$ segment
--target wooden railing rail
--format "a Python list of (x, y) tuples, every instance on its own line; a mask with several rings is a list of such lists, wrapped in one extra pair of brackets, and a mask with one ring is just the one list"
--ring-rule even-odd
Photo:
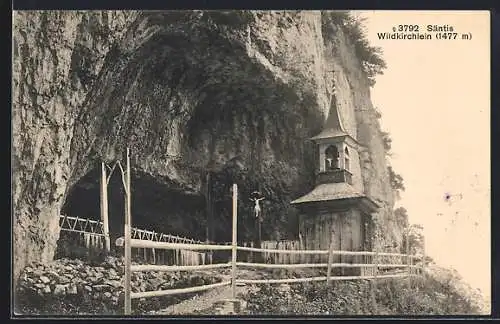
[[(224, 286), (231, 285), (234, 299), (236, 295), (236, 283), (253, 284), (295, 283), (321, 281), (358, 280), (376, 280), (384, 278), (408, 278), (408, 283), (411, 287), (411, 277), (417, 275), (413, 268), (423, 268), (423, 263), (419, 267), (411, 261), (417, 257), (409, 254), (373, 251), (334, 251), (331, 243), (328, 250), (290, 250), (268, 249), (239, 246), (237, 244), (237, 187), (234, 183), (232, 188), (233, 200), (233, 212), (232, 241), (230, 245), (224, 244), (182, 243), (164, 242), (132, 238), (130, 232), (125, 231), (129, 236), (116, 241), (116, 245), (125, 245), (125, 314), (131, 314), (131, 299), (153, 297), (198, 292)], [(196, 271), (231, 267), (231, 280), (213, 284), (185, 288), (131, 293), (131, 273), (145, 271)], [(132, 265), (129, 257), (131, 248), (144, 248), (174, 250), (178, 249), (196, 251), (232, 250), (231, 262), (217, 264), (190, 266), (138, 265)], [(300, 278), (272, 279), (245, 279), (236, 277), (237, 267), (273, 269), (328, 268), (327, 276)], [(309, 255), (328, 255), (328, 263), (277, 264), (242, 262), (237, 262), (237, 251)], [(352, 276), (332, 276), (332, 268), (376, 268), (372, 276), (364, 274)], [(376, 256), (368, 263), (333, 263), (333, 255), (368, 256)], [(382, 256), (401, 257), (400, 263), (384, 263), (380, 261)], [(403, 273), (379, 273), (379, 269), (389, 269), (392, 268), (400, 268), (408, 270)], [(402, 260), (406, 258), (406, 263)]]

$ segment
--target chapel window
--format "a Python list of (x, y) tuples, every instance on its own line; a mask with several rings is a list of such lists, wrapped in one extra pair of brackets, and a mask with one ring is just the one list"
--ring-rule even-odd
[(349, 151), (347, 147), (345, 149), (345, 168), (346, 170), (350, 170), (350, 162)]
[(339, 157), (339, 153), (337, 147), (333, 145), (331, 145), (326, 148), (325, 153), (325, 169), (328, 170), (333, 170), (339, 168), (339, 160), (338, 162)]

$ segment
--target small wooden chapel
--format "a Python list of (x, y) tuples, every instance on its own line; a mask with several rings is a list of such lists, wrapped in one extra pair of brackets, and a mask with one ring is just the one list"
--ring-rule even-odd
[[(322, 132), (310, 139), (316, 144), (317, 164), (315, 186), (309, 193), (291, 202), (299, 210), (299, 236), (305, 249), (318, 250), (328, 250), (333, 239), (333, 250), (354, 251), (371, 251), (370, 233), (372, 226), (371, 215), (380, 207), (370, 198), (364, 194), (363, 182), (361, 178), (361, 169), (358, 151), (359, 145), (355, 138), (356, 134), (349, 134), (344, 127), (342, 120), (336, 105), (332, 105), (326, 122)], [(355, 262), (358, 258), (346, 256), (334, 255), (333, 263)], [(352, 271), (345, 271), (352, 274), (359, 273), (359, 269)], [(321, 258), (326, 260), (326, 256)]]

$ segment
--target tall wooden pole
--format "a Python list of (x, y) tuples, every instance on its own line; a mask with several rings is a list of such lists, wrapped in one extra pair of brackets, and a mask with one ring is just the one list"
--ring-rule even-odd
[(100, 205), (101, 219), (103, 223), (104, 236), (105, 244), (105, 248), (106, 252), (110, 253), (110, 242), (109, 229), (108, 206), (107, 181), (107, 176), (106, 172), (105, 163), (101, 161), (101, 170), (100, 193)]
[[(263, 218), (262, 213), (263, 213), (262, 209), (262, 207), (260, 212), (259, 217), (255, 217), (256, 224), (257, 228), (257, 237), (256, 248), (262, 248), (262, 224), (261, 219)], [(262, 252), (257, 252), (256, 255), (256, 262), (259, 263), (263, 263), (265, 258), (265, 254)], [(261, 197), (260, 184), (259, 185), (259, 194), (260, 195), (255, 198), (257, 199)]]
[(125, 206), (125, 226), (124, 230), (125, 242), (125, 302), (124, 300), (125, 308), (125, 315), (131, 315), (131, 203), (130, 166), (130, 161), (129, 148), (127, 148), (126, 153), (126, 171)]
[[(254, 244), (255, 248), (262, 248), (261, 233), (261, 224), (260, 219), (253, 214), (254, 215), (252, 215), (255, 221), (255, 229), (256, 233), (254, 241)], [(255, 252), (257, 253), (254, 253), (255, 262), (260, 263), (262, 263), (264, 258), (264, 253), (260, 252)]]
[(236, 272), (237, 250), (237, 205), (238, 191), (237, 184), (233, 184), (233, 202), (232, 209), (233, 207), (232, 234), (232, 294), (233, 298), (236, 298)]
[(205, 231), (206, 235), (205, 234), (206, 239), (206, 243), (208, 244), (210, 240), (209, 239), (209, 220), (210, 216), (209, 215), (210, 211), (209, 202), (209, 175), (208, 170), (205, 175), (205, 196), (206, 212), (206, 227)]
[(421, 275), (425, 275), (426, 259), (426, 253), (425, 238), (423, 238), (423, 242), (422, 257), (422, 262)]
[(260, 216), (258, 219), (257, 217), (258, 227), (258, 248), (262, 248), (262, 236), (261, 225), (261, 221)]
[(425, 238), (423, 238), (422, 245), (423, 245), (422, 250), (422, 261), (420, 271), (420, 275), (421, 279), (419, 281), (421, 284), (422, 289), (424, 286), (424, 280), (422, 279), (425, 275), (426, 259), (425, 242)]
[(408, 227), (406, 238), (406, 250), (408, 269), (408, 289), (411, 289), (411, 262), (410, 251), (409, 238), (410, 232)]
[[(211, 171), (209, 170), (206, 174), (206, 207), (207, 219), (206, 238), (207, 244), (213, 241), (213, 217), (212, 200), (211, 189), (212, 191), (211, 180)], [(213, 254), (213, 250), (208, 252), (209, 263), (212, 263)]]
[[(332, 269), (333, 257), (334, 239), (334, 235), (332, 230), (330, 241), (327, 267), (327, 276), (326, 280), (327, 284), (327, 287), (329, 287), (330, 280)], [(328, 291), (329, 293), (329, 288)]]
[[(340, 242), (339, 245), (341, 251), (343, 250), (342, 246), (343, 239), (342, 235), (343, 227), (343, 218), (340, 218), (340, 230), (338, 231), (339, 239)], [(339, 256), (339, 263), (343, 263), (343, 262), (345, 259), (341, 253)], [(345, 269), (343, 266), (340, 271), (343, 277), (345, 274)]]

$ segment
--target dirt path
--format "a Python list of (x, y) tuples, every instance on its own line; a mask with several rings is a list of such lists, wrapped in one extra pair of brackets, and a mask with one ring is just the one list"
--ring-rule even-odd
[[(206, 313), (203, 311), (207, 310), (207, 314), (209, 313), (209, 309), (213, 307), (217, 302), (229, 299), (232, 299), (232, 289), (230, 285), (228, 286), (220, 287), (212, 289), (176, 304), (159, 311), (154, 312), (155, 315), (188, 315), (196, 313)], [(237, 286), (236, 292), (237, 298), (253, 290), (257, 290), (257, 287), (249, 285), (242, 286)], [(222, 281), (230, 281), (232, 277), (228, 274), (221, 275)]]
[[(179, 303), (169, 306), (167, 308), (157, 311), (151, 313), (155, 315), (191, 315), (195, 314), (200, 315), (210, 315), (219, 314), (217, 309), (219, 306), (215, 305), (221, 301), (232, 299), (232, 289), (231, 285), (215, 288), (201, 293), (189, 299), (184, 300)], [(270, 275), (261, 271), (248, 269), (242, 269), (238, 271), (238, 278), (255, 279), (262, 279)], [(236, 298), (239, 299), (243, 296), (251, 292), (259, 291), (259, 285), (242, 285), (236, 287)], [(230, 271), (227, 270), (217, 274), (223, 281), (231, 281), (231, 276)], [(299, 277), (310, 277), (314, 275), (305, 273)], [(216, 273), (208, 271), (204, 274), (216, 276)], [(396, 274), (394, 271), (383, 274)]]

